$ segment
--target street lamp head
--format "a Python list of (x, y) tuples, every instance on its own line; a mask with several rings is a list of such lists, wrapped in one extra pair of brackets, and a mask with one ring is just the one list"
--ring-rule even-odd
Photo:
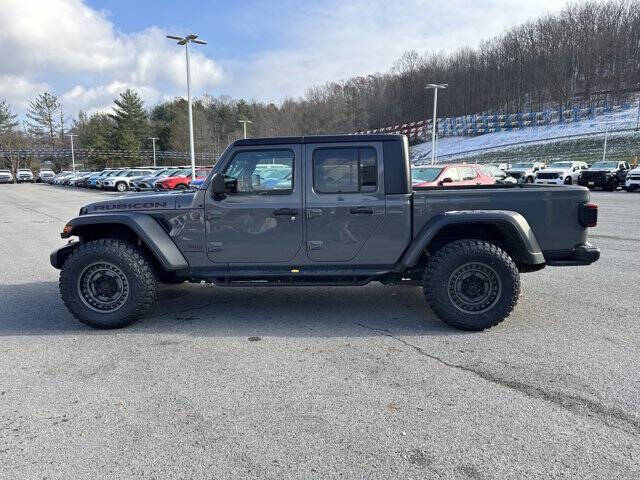
[(425, 87), (425, 89), (432, 89), (430, 88), (437, 89), (446, 89), (448, 86), (448, 84), (427, 84)]
[(194, 34), (190, 34), (184, 37), (173, 35), (166, 35), (166, 39), (167, 38), (174, 40), (177, 40), (177, 44), (180, 45), (184, 45), (190, 42), (205, 45), (207, 44), (207, 42), (202, 40), (197, 40), (198, 36)]

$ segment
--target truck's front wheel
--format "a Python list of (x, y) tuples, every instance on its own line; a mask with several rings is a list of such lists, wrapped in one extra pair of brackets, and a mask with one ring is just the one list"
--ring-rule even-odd
[(60, 273), (60, 290), (63, 301), (69, 310), (79, 321), (95, 328), (106, 329), (123, 327), (132, 323), (144, 314), (153, 304), (157, 295), (158, 283), (154, 267), (144, 250), (132, 243), (117, 239), (100, 239), (79, 245), (65, 261)]
[(520, 289), (519, 272), (514, 262), (506, 252), (494, 244), (480, 240), (458, 240), (447, 244), (436, 251), (429, 259), (425, 270), (423, 286), (426, 297), (434, 313), (444, 322), (456, 328), (465, 330), (480, 331), (496, 325), (507, 317), (516, 305)]

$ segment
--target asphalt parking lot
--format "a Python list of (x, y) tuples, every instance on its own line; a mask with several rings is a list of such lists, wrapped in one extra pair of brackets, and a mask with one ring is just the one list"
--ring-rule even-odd
[(152, 478), (457, 478), (486, 479), (527, 478), (639, 478), (640, 472), (640, 338), (638, 292), (640, 281), (640, 194), (595, 192), (591, 196), (600, 206), (600, 225), (591, 231), (591, 241), (602, 249), (601, 261), (589, 267), (550, 268), (523, 276), (523, 293), (516, 311), (502, 324), (484, 333), (461, 333), (439, 322), (429, 310), (418, 287), (386, 287), (376, 284), (354, 288), (229, 289), (187, 284), (163, 287), (161, 301), (145, 320), (120, 331), (95, 331), (77, 322), (65, 309), (57, 291), (58, 272), (49, 265), (49, 251), (62, 244), (58, 232), (82, 205), (107, 194), (28, 184), (0, 186), (0, 477), (9, 479)]

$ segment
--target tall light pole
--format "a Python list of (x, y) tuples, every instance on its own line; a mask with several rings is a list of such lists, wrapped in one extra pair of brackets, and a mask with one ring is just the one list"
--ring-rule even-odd
[(177, 45), (185, 45), (186, 59), (187, 87), (188, 105), (189, 130), (190, 140), (190, 151), (192, 171), (192, 177), (195, 181), (196, 176), (195, 167), (194, 133), (193, 131), (192, 105), (190, 91), (190, 66), (189, 47), (189, 43), (193, 43), (207, 45), (207, 41), (197, 40), (198, 36), (193, 34), (190, 34), (184, 37), (169, 35), (165, 36), (170, 39), (177, 40)]
[(75, 134), (67, 134), (66, 136), (70, 137), (71, 145), (72, 165), (72, 172), (75, 173), (75, 165), (74, 146), (73, 137), (78, 136)]
[(242, 123), (243, 123), (243, 131), (244, 139), (248, 138), (247, 137), (247, 123), (250, 124), (254, 123), (253, 122), (245, 119), (246, 120), (240, 120), (237, 122)]
[[(638, 108), (637, 113), (636, 130), (640, 130), (640, 93), (638, 96)], [(640, 91), (640, 83), (637, 84), (638, 90), (639, 93)]]
[(150, 137), (149, 140), (152, 140), (153, 156), (153, 166), (156, 167), (156, 158), (155, 141), (158, 140), (160, 139), (156, 137)]
[(434, 89), (433, 117), (432, 130), (432, 136), (431, 163), (434, 164), (436, 159), (436, 124), (437, 106), (437, 102), (438, 90), (447, 88), (448, 84), (428, 84), (424, 87), (427, 89)]

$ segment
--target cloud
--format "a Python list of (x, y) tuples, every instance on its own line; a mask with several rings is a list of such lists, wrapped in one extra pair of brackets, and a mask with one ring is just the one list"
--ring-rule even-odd
[[(186, 81), (184, 50), (165, 38), (166, 32), (156, 27), (151, 27), (139, 32), (125, 34), (117, 31), (104, 13), (96, 11), (78, 0), (3, 0), (0, 15), (0, 75), (29, 79), (30, 86), (38, 86), (39, 92), (48, 87), (49, 79), (59, 79), (59, 83), (74, 87), (65, 92), (54, 91), (65, 101), (69, 110), (80, 108), (100, 108), (101, 103), (90, 102), (109, 102), (121, 91), (128, 87), (137, 89), (148, 103), (161, 99), (158, 89), (178, 95), (185, 91)], [(196, 94), (219, 84), (223, 77), (221, 67), (198, 51), (191, 55), (192, 87)], [(25, 95), (34, 96), (34, 91), (25, 87)], [(3, 80), (0, 92), (10, 87)], [(112, 95), (107, 101), (106, 95)], [(19, 103), (25, 105), (25, 99)]]
[(0, 99), (6, 100), (14, 111), (22, 111), (27, 108), (30, 100), (40, 93), (50, 88), (49, 84), (42, 82), (33, 82), (29, 79), (20, 75), (4, 74), (0, 73)]
[(288, 96), (300, 96), (310, 86), (359, 75), (388, 70), (404, 51), (413, 49), (421, 53), (428, 52), (450, 51), (462, 46), (475, 46), (482, 40), (499, 34), (506, 28), (543, 13), (561, 8), (562, 4), (556, 0), (542, 0), (526, 3), (507, 0), (486, 0), (482, 1), (452, 0), (437, 2), (422, 0), (407, 0), (400, 2), (353, 0), (346, 2), (332, 0), (321, 2), (311, 2), (293, 9), (292, 17), (286, 19), (285, 46), (257, 53), (241, 61), (234, 59), (221, 62), (230, 73), (223, 85), (232, 95), (263, 99), (281, 99)]
[[(450, 51), (460, 46), (477, 45), (479, 41), (499, 34), (507, 27), (563, 6), (556, 0), (539, 0), (535, 2), (515, 2), (511, 0), (406, 0), (399, 2), (376, 0), (318, 0), (311, 2), (280, 0), (276, 8), (270, 3), (261, 2), (238, 9), (228, 16), (228, 31), (242, 33), (238, 37), (251, 39), (251, 49), (238, 48), (234, 58), (212, 60), (195, 48), (191, 56), (193, 93), (227, 94), (266, 101), (278, 101), (290, 96), (301, 96), (308, 87), (353, 76), (388, 70), (404, 51), (413, 49), (419, 52)], [(78, 109), (93, 111), (107, 109), (124, 88), (136, 88), (148, 105), (184, 94), (186, 85), (184, 50), (165, 38), (167, 31), (155, 26), (131, 33), (121, 33), (105, 13), (91, 8), (81, 0), (1, 0), (0, 22), (0, 98), (7, 98), (20, 113), (37, 93), (49, 88), (62, 99), (69, 114), (75, 115)], [(234, 39), (218, 28), (215, 35), (207, 34), (208, 38), (228, 47)]]

